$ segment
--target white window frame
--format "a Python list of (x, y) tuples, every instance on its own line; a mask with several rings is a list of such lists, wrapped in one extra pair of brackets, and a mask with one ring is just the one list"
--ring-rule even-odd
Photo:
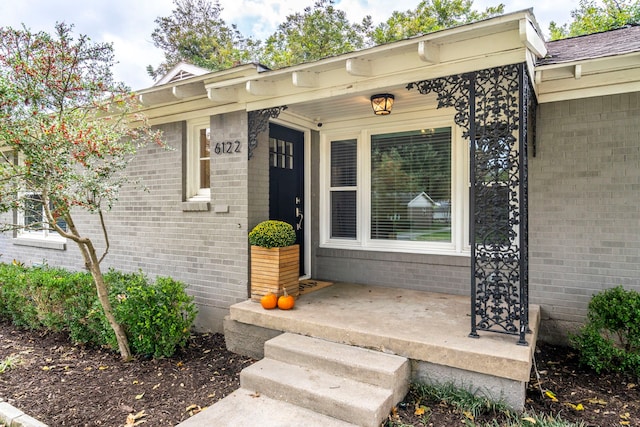
[[(60, 235), (57, 231), (53, 230), (48, 227), (48, 223), (43, 204), (42, 209), (42, 215), (43, 221), (41, 230), (29, 230), (25, 228), (20, 228), (17, 233), (16, 240), (41, 241), (49, 241), (57, 243), (66, 243), (67, 239)], [(17, 216), (17, 223), (22, 227), (26, 227), (24, 210), (20, 209)], [(39, 194), (36, 192), (26, 192), (25, 196), (32, 194)]]
[[(454, 122), (452, 117), (427, 117), (418, 119), (398, 120), (390, 124), (365, 127), (361, 126), (333, 131), (327, 130), (320, 135), (320, 181), (321, 185), (320, 198), (320, 247), (378, 251), (470, 256), (469, 235), (469, 155), (468, 144), (462, 137), (462, 131)], [(451, 127), (451, 141), (452, 145), (451, 158), (451, 205), (452, 237), (451, 242), (424, 242), (371, 239), (371, 136), (375, 135), (429, 128), (440, 128)], [(356, 233), (356, 239), (331, 238), (330, 170), (331, 142), (354, 138), (357, 142)]]
[[(17, 245), (22, 245), (55, 249), (65, 249), (67, 239), (54, 230), (49, 229), (46, 215), (43, 206), (42, 210), (43, 226), (42, 230), (28, 230), (24, 228), (19, 228), (14, 235), (13, 243)], [(25, 212), (21, 209), (17, 209), (15, 219), (17, 226), (26, 227), (25, 220)], [(31, 194), (39, 194), (35, 191), (25, 191), (20, 195), (27, 196)], [(18, 159), (19, 163), (23, 161), (22, 155), (18, 154)], [(3, 149), (6, 152), (11, 150)]]
[(210, 201), (211, 197), (211, 192), (210, 188), (201, 188), (200, 185), (200, 131), (203, 129), (210, 129), (210, 116), (200, 118), (187, 121), (186, 179), (186, 199), (189, 201)]

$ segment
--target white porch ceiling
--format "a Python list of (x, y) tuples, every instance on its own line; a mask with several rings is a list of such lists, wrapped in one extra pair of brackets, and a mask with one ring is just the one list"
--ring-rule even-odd
[(376, 93), (392, 93), (396, 98), (391, 116), (428, 108), (435, 108), (435, 95), (423, 96), (416, 90), (407, 91), (406, 86), (412, 82), (431, 79), (503, 65), (533, 61), (532, 57), (545, 54), (532, 11), (522, 11), (418, 37), (278, 70), (265, 70), (257, 64), (243, 66), (237, 69), (213, 73), (152, 87), (139, 92), (140, 99), (153, 123), (157, 123), (236, 111), (251, 111), (287, 105), (287, 113), (309, 123), (346, 122), (354, 118), (374, 117), (369, 98)]

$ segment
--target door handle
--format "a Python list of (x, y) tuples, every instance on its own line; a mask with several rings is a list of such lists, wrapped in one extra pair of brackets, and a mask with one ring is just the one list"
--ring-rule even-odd
[(301, 211), (299, 207), (296, 207), (296, 220), (297, 218), (296, 225), (296, 231), (298, 231), (302, 230), (302, 224), (304, 216)]

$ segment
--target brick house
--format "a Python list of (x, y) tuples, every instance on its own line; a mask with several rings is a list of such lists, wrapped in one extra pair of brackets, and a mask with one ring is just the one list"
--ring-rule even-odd
[[(219, 72), (209, 72), (182, 63), (155, 85), (138, 92), (152, 124), (162, 130), (171, 151), (149, 146), (140, 152), (129, 171), (149, 187), (149, 193), (127, 188), (106, 218), (112, 245), (104, 267), (172, 276), (187, 283), (199, 309), (198, 328), (220, 332), (230, 306), (249, 297), (249, 250), (247, 234), (261, 219), (281, 218), (295, 224), (301, 249), (301, 277), (461, 295), (475, 295), (474, 328), (495, 327), (517, 335), (526, 323), (525, 309), (530, 301), (541, 306), (541, 338), (560, 341), (584, 320), (591, 294), (616, 285), (640, 289), (640, 26), (546, 43), (530, 9), (373, 48), (277, 70), (250, 64)], [(78, 269), (83, 265), (75, 245), (52, 234), (1, 234), (0, 253), (6, 258)], [(428, 223), (397, 216), (393, 210), (422, 192), (445, 207), (435, 230)], [(500, 299), (505, 288), (511, 297), (504, 303), (513, 318), (494, 321), (486, 301)], [(373, 114), (373, 95), (393, 95), (391, 114)], [(77, 226), (87, 232), (99, 229), (94, 217), (82, 216)]]

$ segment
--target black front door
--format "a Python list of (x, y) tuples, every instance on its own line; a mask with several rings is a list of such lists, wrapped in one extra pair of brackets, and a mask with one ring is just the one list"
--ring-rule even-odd
[(304, 133), (275, 124), (270, 124), (269, 134), (270, 154), (270, 167), (269, 184), (270, 188), (269, 203), (269, 213), (270, 219), (285, 221), (293, 226), (296, 232), (297, 242), (300, 246), (300, 275), (304, 275), (304, 228), (303, 224), (304, 216), (304, 176), (303, 172), (304, 154)]

